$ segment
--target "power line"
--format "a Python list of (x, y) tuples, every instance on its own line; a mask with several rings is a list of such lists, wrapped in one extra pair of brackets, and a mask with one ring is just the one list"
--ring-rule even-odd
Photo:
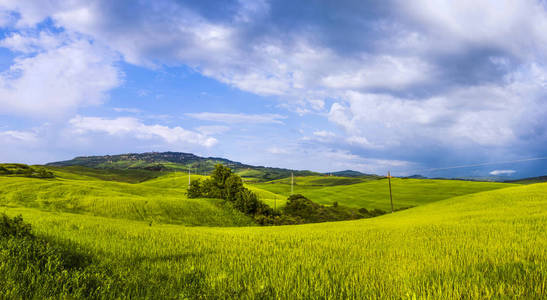
[(543, 160), (547, 159), (547, 157), (538, 157), (534, 158), (531, 158), (515, 160), (508, 161), (490, 162), (480, 163), (465, 165), (452, 166), (439, 168), (435, 168), (416, 170), (404, 171), (409, 173), (418, 172), (428, 172), (441, 170), (445, 170), (463, 168), (474, 167), (483, 166), (494, 165), (512, 163), (523, 162), (530, 161)]

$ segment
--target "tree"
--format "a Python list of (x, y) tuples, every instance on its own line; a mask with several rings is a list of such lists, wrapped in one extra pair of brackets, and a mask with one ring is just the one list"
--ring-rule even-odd
[(289, 197), (286, 204), (284, 208), (284, 212), (289, 215), (301, 218), (305, 220), (314, 220), (316, 217), (322, 205), (313, 202), (307, 198), (302, 195), (298, 194), (294, 194)]
[(187, 192), (188, 198), (197, 198), (202, 197), (201, 183), (200, 180), (195, 180), (191, 182)]
[(260, 201), (256, 194), (244, 187), (242, 179), (236, 174), (232, 173), (231, 169), (220, 164), (217, 164), (214, 171), (212, 172), (211, 177), (201, 182), (197, 181), (192, 182), (188, 189), (188, 198), (195, 198), (199, 197), (210, 198), (220, 198), (232, 203), (236, 209), (246, 214), (255, 216), (262, 215), (270, 216), (275, 213), (269, 206)]
[(216, 186), (220, 189), (224, 189), (226, 181), (232, 174), (231, 169), (221, 164), (215, 164), (215, 169), (211, 175), (211, 178)]
[(239, 193), (248, 189), (244, 188), (243, 183), (241, 179), (238, 175), (232, 174), (230, 174), (227, 179), (226, 179), (224, 184), (224, 188), (222, 191), (222, 198), (228, 201), (234, 202), (237, 198)]

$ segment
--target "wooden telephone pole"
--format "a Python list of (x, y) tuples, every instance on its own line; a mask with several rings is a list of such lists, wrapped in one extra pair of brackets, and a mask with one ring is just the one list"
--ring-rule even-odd
[(390, 171), (388, 171), (388, 175), (387, 175), (389, 186), (390, 200), (391, 206), (391, 210), (392, 214), (394, 212), (393, 205), (392, 195), (391, 182), (391, 178), (392, 176), (390, 175)]

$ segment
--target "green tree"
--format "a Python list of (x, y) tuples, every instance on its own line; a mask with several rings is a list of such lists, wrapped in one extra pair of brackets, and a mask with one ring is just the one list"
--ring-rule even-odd
[(238, 193), (240, 193), (248, 189), (244, 188), (243, 183), (241, 179), (238, 175), (232, 174), (230, 174), (227, 179), (226, 179), (224, 184), (224, 188), (222, 191), (222, 198), (228, 201), (233, 202), (238, 198)]
[(192, 181), (189, 187), (187, 192), (188, 198), (197, 198), (202, 197), (202, 191), (201, 184), (200, 180), (196, 180)]
[(211, 178), (216, 186), (220, 189), (224, 189), (226, 181), (232, 174), (231, 169), (221, 164), (215, 164), (215, 169), (211, 175)]

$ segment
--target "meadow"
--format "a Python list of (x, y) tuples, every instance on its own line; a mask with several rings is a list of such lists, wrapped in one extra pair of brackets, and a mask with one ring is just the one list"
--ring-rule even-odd
[[(387, 179), (369, 179), (319, 176), (309, 176), (305, 177), (295, 177), (293, 189), (295, 194), (301, 194), (318, 203), (329, 205), (335, 202), (345, 206), (372, 209), (381, 209), (387, 211), (391, 209), (389, 198), (389, 191)], [(514, 186), (514, 184), (493, 182), (481, 182), (454, 180), (419, 179), (391, 178), (394, 209), (412, 207), (467, 194)], [(260, 183), (251, 183), (255, 187), (288, 197), (291, 191), (291, 178), (283, 179)]]
[[(215, 199), (188, 199), (184, 192), (188, 185), (187, 173), (150, 174), (130, 171), (108, 175), (108, 171), (77, 168), (47, 168), (55, 173), (55, 178), (41, 179), (16, 176), (0, 176), (0, 212), (12, 217), (21, 215), (37, 236), (60, 250), (56, 252), (46, 247), (43, 267), (32, 267), (38, 263), (20, 261), (14, 240), (0, 241), (0, 280), (0, 294), (8, 298), (86, 297), (102, 298), (206, 299), (217, 298), (266, 299), (510, 299), (514, 298), (543, 299), (547, 296), (547, 183), (523, 185), (445, 180), (393, 179), (394, 198), (397, 207), (413, 204), (417, 207), (369, 219), (301, 225), (259, 227), (249, 217)], [(386, 180), (332, 177), (298, 177), (294, 192), (307, 194), (312, 200), (328, 204), (332, 201), (369, 208), (387, 208)], [(288, 180), (247, 184), (265, 202), (281, 206), (285, 198)], [(204, 179), (202, 175), (192, 175), (192, 180)], [(23, 253), (38, 251), (31, 247)], [(52, 267), (51, 261), (61, 261)]]
[[(221, 203), (220, 199), (188, 199), (185, 194), (188, 184), (188, 177), (183, 173), (172, 173), (140, 183), (133, 184), (111, 180), (107, 181), (99, 179), (102, 175), (77, 172), (55, 170), (55, 179), (40, 179), (11, 176), (0, 176), (0, 205), (7, 207), (28, 207), (55, 212), (68, 212), (116, 218), (145, 221), (149, 223), (165, 223), (194, 226), (251, 226), (255, 223), (247, 216)], [(133, 176), (120, 176), (122, 181), (130, 180)], [(191, 180), (198, 180), (204, 176), (193, 175)], [(114, 178), (119, 179), (119, 175)]]
[(164, 224), (150, 226), (145, 222), (60, 212), (43, 211), (35, 208), (7, 207), (1, 208), (10, 216), (21, 214), (32, 225), (36, 233), (51, 240), (70, 244), (72, 249), (93, 257), (98, 265), (107, 265), (114, 274), (123, 274), (125, 285), (107, 287), (99, 294), (105, 297), (158, 298), (222, 298), (345, 299), (475, 299), (510, 298), (544, 299), (547, 294), (547, 237), (545, 231), (547, 220), (547, 184), (533, 184), (466, 195), (375, 218), (352, 221), (291, 226), (222, 228), (206, 227), (188, 227)]

